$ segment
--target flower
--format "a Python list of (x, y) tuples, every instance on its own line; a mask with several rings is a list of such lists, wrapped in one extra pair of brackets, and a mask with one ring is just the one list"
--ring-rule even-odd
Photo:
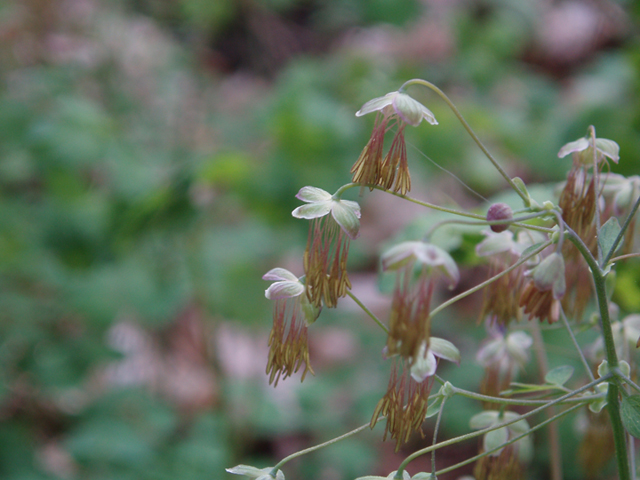
[[(633, 361), (633, 356), (637, 351), (637, 345), (640, 338), (640, 314), (630, 314), (621, 320), (612, 322), (611, 328), (618, 358), (626, 361), (633, 365), (637, 364)], [(589, 348), (592, 358), (597, 361), (602, 360), (605, 356), (605, 349), (603, 337), (598, 337), (594, 343)]]
[[(587, 166), (591, 166), (594, 162), (592, 142), (590, 138), (584, 137), (575, 141), (565, 144), (558, 153), (558, 157), (562, 158), (572, 152), (574, 162)], [(619, 147), (617, 143), (609, 139), (595, 138), (596, 159), (599, 164), (605, 157), (609, 158), (617, 164), (619, 160)]]
[(263, 469), (259, 469), (255, 467), (251, 466), (243, 465), (238, 465), (231, 468), (227, 468), (226, 471), (233, 474), (240, 475), (244, 475), (257, 480), (285, 480), (284, 473), (280, 470), (278, 470), (274, 478), (271, 474), (273, 467), (268, 467)]
[[(493, 203), (489, 208), (487, 212), (486, 218), (488, 222), (501, 221), (512, 220), (513, 216), (513, 212), (510, 206), (504, 203)], [(491, 230), (497, 233), (505, 231), (509, 228), (509, 223), (501, 223), (499, 224), (495, 224), (490, 226)]]
[(420, 346), (419, 351), (410, 368), (411, 376), (416, 382), (423, 382), (426, 378), (434, 375), (437, 367), (437, 361), (436, 357), (451, 361), (457, 364), (460, 362), (460, 352), (451, 342), (437, 337), (430, 337), (429, 342), (423, 342)]
[[(402, 470), (402, 480), (428, 480), (432, 478), (431, 473), (422, 472), (415, 474), (417, 475), (411, 476), (406, 470)], [(367, 476), (359, 477), (355, 480), (392, 480), (397, 476), (397, 471), (392, 471), (389, 475), (384, 477), (380, 476), (369, 475)]]
[(557, 252), (554, 252), (545, 258), (535, 267), (524, 274), (532, 278), (523, 290), (519, 304), (524, 307), (525, 313), (529, 314), (529, 319), (538, 318), (542, 321), (546, 319), (550, 324), (558, 321), (560, 312), (560, 305), (559, 301), (565, 294), (566, 289), (564, 260), (561, 254)]
[[(522, 464), (530, 461), (533, 454), (533, 446), (530, 436), (526, 436), (512, 444), (499, 448), (510, 440), (521, 435), (528, 433), (530, 429), (526, 419), (520, 419), (513, 424), (490, 431), (484, 435), (483, 440), (482, 451), (487, 452), (497, 449), (478, 460), (474, 469), (474, 476), (479, 480), (498, 479), (502, 480), (522, 478), (523, 469)], [(513, 412), (502, 412), (491, 410), (487, 410), (472, 417), (470, 421), (470, 427), (477, 430), (491, 427), (520, 418), (521, 416)]]
[[(512, 332), (505, 336), (504, 327), (489, 324), (488, 328), (490, 337), (477, 352), (476, 358), (479, 364), (483, 366), (485, 370), (484, 376), (480, 387), (480, 393), (490, 396), (497, 396), (508, 387), (519, 369), (523, 369), (529, 359), (529, 350), (533, 342), (529, 335), (521, 331)], [(483, 404), (485, 408), (497, 408), (497, 404), (487, 402)]]
[[(520, 298), (525, 284), (524, 272), (526, 267), (522, 264), (495, 280), (485, 287), (483, 295), (483, 302), (480, 316), (480, 320), (488, 318), (490, 322), (506, 327), (512, 320), (520, 320), (521, 316)], [(516, 235), (510, 231), (496, 232), (489, 230), (481, 232), (487, 237), (476, 246), (476, 254), (481, 257), (489, 257), (489, 277), (493, 277), (503, 272), (520, 258), (525, 249), (534, 244), (544, 240), (543, 236), (537, 232), (522, 230)]]
[(381, 260), (383, 270), (398, 270), (393, 296), (387, 343), (388, 354), (392, 356), (398, 354), (414, 363), (418, 356), (422, 344), (429, 341), (429, 321), (430, 303), (433, 293), (435, 280), (439, 277), (445, 278), (452, 289), (459, 281), (459, 270), (449, 254), (437, 246), (419, 241), (402, 242), (384, 253)]
[(269, 382), (276, 386), (281, 376), (284, 379), (298, 371), (303, 362), (305, 367), (301, 380), (303, 380), (308, 372), (314, 373), (309, 361), (308, 340), (308, 326), (315, 321), (321, 310), (310, 303), (305, 293), (306, 287), (294, 274), (284, 268), (274, 268), (264, 275), (262, 279), (275, 282), (265, 290), (265, 297), (274, 301), (273, 325), (269, 338), (269, 354), (266, 371), (269, 376)]
[[(438, 124), (431, 111), (408, 95), (400, 92), (392, 92), (382, 97), (377, 98), (365, 103), (355, 116), (360, 116), (377, 111), (377, 116), (370, 139), (351, 169), (354, 183), (368, 184), (371, 191), (376, 186), (380, 186), (388, 190), (405, 194), (411, 189), (411, 182), (408, 167), (404, 131), (405, 125), (418, 126), (424, 120), (433, 125)], [(396, 124), (397, 130), (388, 153), (383, 159), (383, 146), (385, 133)]]
[(309, 235), (304, 257), (305, 280), (307, 287), (306, 292), (310, 302), (319, 309), (323, 303), (330, 308), (337, 306), (337, 299), (346, 295), (347, 291), (351, 286), (346, 269), (349, 241), (358, 237), (360, 222), (360, 208), (357, 202), (338, 199), (321, 189), (313, 187), (303, 187), (295, 197), (308, 204), (297, 207), (292, 213), (293, 217), (311, 220)]

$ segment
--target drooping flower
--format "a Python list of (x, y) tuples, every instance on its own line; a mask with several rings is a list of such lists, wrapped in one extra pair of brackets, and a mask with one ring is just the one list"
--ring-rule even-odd
[[(421, 472), (416, 474), (412, 476), (405, 470), (403, 470), (402, 475), (402, 480), (428, 480), (432, 478), (431, 473)], [(361, 477), (356, 478), (356, 480), (391, 480), (396, 479), (397, 471), (393, 471), (387, 476), (381, 476), (369, 475)]]
[[(417, 126), (424, 120), (433, 125), (438, 123), (431, 111), (408, 95), (400, 92), (392, 92), (384, 96), (377, 98), (365, 103), (355, 116), (360, 116), (377, 111), (377, 115), (372, 135), (351, 170), (353, 174), (353, 182), (367, 184), (372, 191), (373, 186), (380, 186), (386, 189), (405, 194), (411, 189), (411, 183), (407, 160), (406, 147), (404, 137), (404, 129), (406, 125)], [(395, 125), (397, 130), (388, 153), (383, 159), (383, 147), (385, 133)]]
[[(487, 319), (491, 322), (505, 327), (513, 320), (520, 320), (522, 310), (519, 303), (526, 280), (524, 276), (526, 265), (522, 264), (491, 283), (484, 288), (480, 320)], [(526, 248), (534, 244), (544, 241), (545, 237), (537, 232), (522, 230), (516, 235), (510, 231), (496, 232), (489, 230), (481, 232), (487, 237), (476, 246), (476, 254), (481, 257), (489, 257), (489, 277), (495, 276), (504, 271), (517, 261)]]
[[(488, 329), (490, 337), (477, 352), (476, 358), (479, 364), (483, 366), (485, 370), (484, 376), (480, 387), (480, 392), (485, 395), (492, 396), (497, 396), (508, 387), (518, 371), (523, 368), (529, 360), (529, 350), (533, 342), (532, 338), (527, 334), (521, 331), (505, 334), (504, 327), (489, 324)], [(498, 404), (484, 403), (484, 407), (489, 409), (498, 407)]]
[[(474, 475), (477, 480), (517, 480), (524, 477), (524, 465), (532, 459), (533, 447), (531, 439), (528, 435), (509, 445), (503, 445), (508, 441), (523, 434), (528, 433), (530, 429), (526, 420), (522, 419), (510, 425), (491, 431), (484, 435), (481, 452), (487, 452), (499, 448), (478, 460), (474, 469)], [(520, 415), (513, 412), (503, 412), (488, 410), (473, 416), (470, 421), (470, 427), (477, 430), (491, 427), (520, 418)]]
[(311, 220), (309, 235), (304, 257), (305, 281), (307, 286), (306, 293), (311, 303), (319, 309), (323, 303), (330, 308), (336, 307), (338, 298), (345, 296), (351, 286), (347, 271), (347, 258), (350, 239), (354, 239), (358, 236), (360, 224), (360, 208), (357, 202), (338, 199), (322, 189), (311, 187), (303, 187), (295, 197), (308, 204), (297, 207), (292, 213), (293, 217)]
[[(558, 157), (562, 158), (571, 153), (575, 163), (587, 166), (594, 164), (594, 152), (591, 139), (587, 137), (583, 137), (575, 141), (565, 144), (558, 153)], [(595, 138), (595, 149), (597, 164), (605, 159), (605, 157), (610, 159), (616, 163), (619, 161), (619, 147), (617, 143), (611, 140), (602, 138)]]
[(437, 279), (443, 277), (453, 288), (459, 279), (459, 272), (455, 263), (448, 253), (434, 245), (416, 241), (402, 243), (388, 250), (382, 257), (382, 269), (397, 271), (387, 343), (384, 349), (386, 356), (395, 357), (394, 364), (387, 391), (376, 407), (371, 422), (372, 428), (381, 414), (387, 417), (385, 436), (389, 433), (396, 441), (396, 450), (415, 431), (422, 433), (421, 429), (428, 407), (428, 398), (432, 385), (438, 356), (459, 363), (460, 355), (456, 347), (446, 340), (430, 337), (430, 327), (429, 316), (431, 299)]
[(396, 270), (397, 274), (392, 303), (387, 348), (389, 356), (398, 354), (414, 363), (424, 342), (428, 344), (430, 334), (429, 311), (435, 283), (439, 278), (444, 278), (452, 289), (459, 280), (459, 272), (457, 266), (449, 254), (437, 246), (419, 241), (410, 241), (401, 243), (387, 251), (381, 258), (383, 271)]
[(269, 467), (261, 469), (252, 466), (244, 465), (238, 465), (231, 468), (227, 468), (226, 471), (233, 474), (239, 475), (243, 475), (253, 479), (260, 480), (285, 480), (284, 473), (280, 470), (278, 470), (275, 477), (271, 476), (271, 472), (273, 469), (273, 467)]
[(284, 379), (298, 371), (304, 362), (305, 367), (301, 380), (303, 380), (308, 372), (314, 373), (310, 365), (308, 343), (308, 326), (315, 321), (321, 310), (310, 303), (305, 293), (306, 287), (294, 274), (283, 268), (274, 268), (264, 275), (262, 279), (275, 282), (264, 292), (267, 299), (274, 300), (273, 325), (269, 338), (269, 354), (266, 371), (269, 376), (269, 383), (276, 386), (281, 376)]
[(565, 269), (564, 260), (561, 254), (557, 252), (554, 252), (545, 258), (535, 267), (526, 273), (531, 279), (525, 287), (520, 300), (520, 305), (524, 307), (525, 313), (529, 314), (529, 319), (538, 318), (542, 321), (546, 319), (550, 324), (559, 320), (560, 308), (559, 300), (565, 295), (566, 288), (565, 277)]
[[(618, 358), (625, 361), (634, 366), (634, 371), (637, 363), (634, 359), (639, 351), (637, 347), (640, 336), (640, 314), (631, 314), (618, 321), (613, 314), (611, 328)], [(605, 347), (603, 337), (598, 337), (594, 343), (589, 348), (590, 355), (594, 361), (598, 362), (605, 358)]]

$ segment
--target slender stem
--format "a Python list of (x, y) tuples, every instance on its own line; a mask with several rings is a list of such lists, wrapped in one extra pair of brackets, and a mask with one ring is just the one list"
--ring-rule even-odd
[(436, 472), (436, 476), (452, 471), (458, 468), (471, 463), (483, 457), (499, 450), (504, 447), (517, 441), (527, 436), (531, 433), (564, 416), (572, 412), (581, 407), (581, 405), (576, 405), (568, 409), (555, 415), (533, 427), (527, 432), (517, 436), (511, 439), (506, 443), (495, 448), (482, 453), (451, 466)]
[[(614, 375), (610, 372), (602, 377), (560, 397), (528, 412), (513, 420), (502, 423), (480, 430), (459, 436), (419, 450), (410, 455), (400, 464), (399, 468), (404, 470), (409, 463), (416, 458), (432, 451), (438, 449), (480, 436), (497, 429), (508, 426), (521, 420), (525, 419), (538, 413), (551, 406), (556, 405), (598, 384), (608, 380)], [(571, 408), (578, 408), (581, 404)]]
[(594, 380), (595, 378), (582, 350), (579, 345), (575, 336), (570, 326), (562, 305), (560, 305), (560, 315), (564, 325), (578, 353), (582, 363), (590, 379)]
[(640, 257), (640, 253), (629, 253), (631, 254), (626, 254), (614, 257), (609, 260), (609, 261), (613, 263), (624, 260), (632, 258), (636, 258)]
[(625, 381), (623, 382), (625, 382), (635, 390), (640, 393), (640, 386), (636, 384), (633, 380), (626, 376), (621, 373), (619, 373), (616, 375)]
[(410, 85), (414, 84), (418, 84), (429, 88), (441, 97), (453, 112), (471, 137), (497, 170), (509, 184), (514, 191), (520, 196), (528, 207), (529, 199), (523, 192), (521, 192), (506, 172), (483, 144), (452, 102), (445, 93), (432, 83), (421, 79), (413, 79), (404, 83), (399, 90), (401, 92)]
[(325, 442), (294, 453), (286, 457), (276, 464), (271, 471), (271, 475), (274, 479), (278, 470), (285, 464), (291, 460), (299, 457), (308, 453), (310, 453), (325, 447), (329, 446), (358, 433), (370, 427), (370, 422), (351, 431), (339, 436)]
[(445, 308), (458, 301), (483, 288), (518, 267), (543, 250), (553, 243), (550, 240), (541, 245), (528, 255), (519, 259), (516, 263), (494, 276), (470, 289), (444, 302), (430, 312), (430, 318), (431, 318)]
[[(536, 405), (548, 405), (549, 400), (516, 399), (490, 396), (468, 391), (457, 387), (453, 387), (453, 391), (457, 394), (468, 398), (485, 402), (496, 403), (507, 405), (533, 406)], [(576, 403), (583, 403), (587, 399), (590, 401), (605, 397), (604, 392), (586, 397), (582, 397), (573, 399), (570, 398), (560, 403), (562, 404)]]
[(448, 224), (468, 225), (475, 226), (500, 225), (509, 225), (514, 224), (543, 216), (549, 214), (545, 210), (520, 217), (507, 220), (485, 221), (469, 221), (453, 219), (448, 219), (437, 222), (430, 228), (424, 236), (424, 238), (429, 238), (433, 233), (436, 230), (442, 226)]
[[(432, 443), (432, 444), (436, 444), (437, 440), (437, 436), (439, 429), (442, 415), (447, 398), (446, 397), (442, 400), (436, 421)], [(432, 472), (436, 471), (435, 453), (435, 449), (431, 455)]]
[(352, 300), (372, 319), (388, 334), (388, 327), (381, 322), (355, 295), (349, 290), (347, 290), (347, 293)]
[(393, 195), (419, 205), (435, 210), (460, 216), (471, 218), (478, 220), (487, 220), (484, 216), (460, 210), (452, 209), (444, 207), (438, 205), (423, 201), (385, 189), (385, 188), (377, 185), (358, 183), (349, 183), (339, 188), (334, 195), (334, 197), (340, 198), (343, 193), (350, 188), (359, 187), (370, 187)]
[[(604, 342), (607, 361), (611, 370), (616, 370), (619, 364), (611, 327), (605, 281), (605, 277), (600, 266), (586, 246), (575, 232), (567, 227), (570, 239), (578, 249), (589, 266), (593, 278), (600, 315), (600, 323)], [(613, 432), (619, 480), (629, 480), (630, 478), (625, 431), (620, 416), (620, 407), (618, 398), (619, 390), (617, 382), (610, 381), (607, 395), (608, 401), (607, 405)]]
[(636, 200), (631, 210), (625, 220), (618, 235), (615, 240), (609, 252), (606, 252), (602, 265), (606, 265), (611, 259), (618, 246), (622, 240), (624, 235), (628, 228), (640, 205), (640, 195)]

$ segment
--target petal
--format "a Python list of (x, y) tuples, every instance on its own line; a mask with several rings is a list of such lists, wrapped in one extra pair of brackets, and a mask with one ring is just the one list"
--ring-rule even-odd
[(582, 151), (589, 147), (589, 142), (587, 138), (583, 137), (575, 141), (568, 143), (562, 147), (558, 153), (558, 157), (563, 158), (570, 153)]
[(317, 202), (324, 202), (330, 200), (332, 196), (331, 194), (319, 188), (310, 186), (306, 186), (301, 188), (296, 196), (296, 198), (308, 203)]
[(386, 107), (386, 106), (391, 105), (395, 96), (398, 95), (398, 92), (391, 92), (382, 97), (375, 98), (367, 102), (356, 112), (356, 116), (359, 117), (375, 111), (380, 111)]
[(449, 280), (449, 287), (452, 288), (458, 283), (460, 276), (457, 265), (450, 255), (443, 249), (432, 244), (428, 244), (422, 243), (422, 247), (416, 249), (416, 254), (417, 260), (422, 262), (426, 265), (428, 265), (440, 267), (444, 274)]
[(296, 218), (307, 219), (312, 219), (319, 218), (326, 215), (331, 211), (332, 202), (330, 201), (319, 203), (311, 203), (298, 207), (292, 212), (292, 216)]
[(233, 474), (242, 475), (248, 476), (253, 478), (257, 478), (264, 475), (264, 474), (269, 472), (272, 469), (270, 468), (259, 469), (255, 467), (246, 465), (238, 465), (231, 468), (227, 468), (226, 471)]
[(300, 295), (304, 292), (305, 288), (303, 284), (296, 280), (295, 282), (287, 281), (282, 281), (274, 283), (265, 290), (265, 298), (272, 300), (296, 297)]
[(283, 268), (274, 268), (267, 272), (262, 278), (263, 280), (274, 281), (298, 281), (298, 277), (291, 272)]
[(351, 239), (356, 239), (359, 233), (360, 223), (358, 216), (353, 209), (345, 205), (341, 202), (336, 202), (334, 201), (331, 208), (332, 216), (342, 229)]
[(437, 367), (437, 360), (434, 354), (429, 350), (425, 356), (420, 356), (414, 363), (411, 367), (411, 376), (415, 381), (419, 383), (423, 381), (427, 378), (434, 375), (436, 371)]
[(436, 356), (455, 363), (459, 364), (461, 357), (460, 352), (454, 344), (448, 341), (441, 338), (435, 337), (431, 337), (429, 342), (429, 350)]
[[(507, 442), (509, 435), (508, 429), (505, 426), (496, 430), (491, 431), (484, 435), (483, 444), (484, 451), (489, 451), (494, 449), (503, 445)], [(499, 455), (502, 450), (501, 449), (488, 454), (491, 456), (495, 456)]]
[(597, 138), (595, 143), (596, 145), (596, 149), (616, 163), (618, 163), (619, 159), (619, 145), (615, 142), (609, 139)]
[(483, 231), (487, 237), (476, 246), (476, 254), (479, 256), (490, 256), (499, 253), (509, 251), (514, 251), (516, 247), (513, 237), (513, 232), (507, 231), (496, 233), (487, 231)]
[(485, 428), (498, 423), (499, 412), (492, 410), (481, 412), (473, 416), (470, 420), (470, 428), (477, 430)]
[(403, 266), (412, 259), (415, 259), (415, 251), (423, 242), (412, 241), (407, 242), (403, 242), (386, 251), (381, 258), (382, 267), (384, 271), (397, 269)]
[(340, 200), (339, 202), (345, 206), (353, 210), (357, 217), (361, 219), (361, 215), (360, 206), (357, 202), (353, 201), (345, 200)]
[(433, 125), (438, 124), (432, 112), (419, 102), (408, 95), (402, 93), (398, 93), (393, 100), (393, 105), (394, 109), (401, 119), (406, 123), (413, 126), (418, 126), (424, 118), (429, 123)]

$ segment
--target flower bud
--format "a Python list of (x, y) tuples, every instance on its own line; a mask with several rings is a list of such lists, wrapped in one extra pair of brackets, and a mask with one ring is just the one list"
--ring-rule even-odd
[[(507, 204), (503, 203), (496, 203), (492, 204), (488, 210), (486, 218), (488, 222), (498, 221), (503, 220), (511, 220), (513, 217), (513, 213), (511, 208)], [(490, 226), (491, 230), (498, 233), (507, 230), (510, 224), (496, 224)]]

